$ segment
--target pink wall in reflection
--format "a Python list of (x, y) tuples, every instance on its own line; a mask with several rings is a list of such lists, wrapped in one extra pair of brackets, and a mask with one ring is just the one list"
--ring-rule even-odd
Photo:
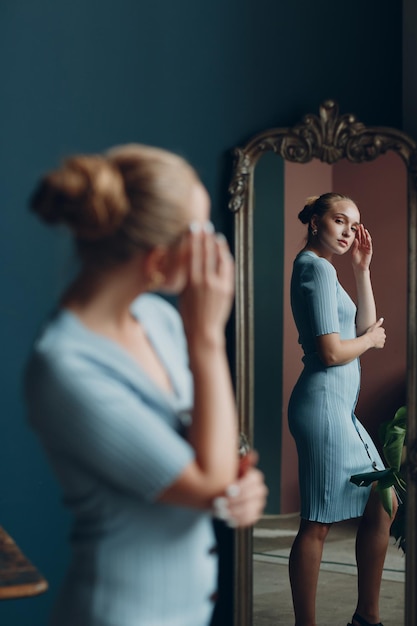
[[(339, 191), (351, 196), (360, 209), (362, 221), (371, 233), (374, 245), (374, 255), (371, 268), (378, 315), (386, 318), (384, 323), (387, 333), (387, 342), (383, 351), (372, 350), (362, 356), (362, 384), (356, 415), (366, 426), (377, 444), (377, 427), (380, 422), (391, 418), (398, 407), (405, 402), (407, 258), (407, 199), (406, 168), (396, 153), (388, 153), (375, 161), (359, 165), (343, 160), (332, 166), (315, 161), (302, 165), (285, 162), (285, 214), (284, 218), (285, 240), (284, 263), (284, 325), (282, 451), (281, 484), (281, 514), (299, 511), (298, 473), (296, 448), (288, 429), (287, 416), (288, 399), (302, 367), (301, 359), (302, 353), (298, 343), (298, 336), (291, 314), (289, 290), (293, 259), (304, 244), (307, 228), (298, 220), (297, 215), (304, 205), (306, 197), (332, 191)], [(355, 301), (356, 295), (348, 254), (335, 262), (340, 282)]]

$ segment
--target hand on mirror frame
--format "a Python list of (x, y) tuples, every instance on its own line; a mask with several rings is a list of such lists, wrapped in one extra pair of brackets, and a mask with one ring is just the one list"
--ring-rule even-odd
[(231, 485), (227, 489), (224, 496), (216, 498), (213, 502), (213, 514), (215, 518), (223, 520), (230, 528), (241, 528), (254, 525), (261, 517), (265, 507), (268, 493), (262, 472), (255, 467), (258, 459), (258, 454), (251, 449), (246, 456), (241, 458), (241, 465), (238, 479)]

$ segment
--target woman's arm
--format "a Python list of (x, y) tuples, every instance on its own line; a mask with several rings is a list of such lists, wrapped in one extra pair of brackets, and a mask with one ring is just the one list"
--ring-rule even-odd
[(380, 318), (377, 322), (370, 327), (364, 334), (359, 337), (353, 339), (345, 340), (340, 339), (339, 333), (332, 333), (319, 336), (316, 339), (318, 352), (321, 359), (326, 367), (346, 364), (357, 358), (371, 348), (376, 348), (380, 349), (384, 347), (386, 337), (384, 328), (382, 326), (383, 318)]
[[(238, 467), (238, 453), (236, 409), (225, 350), (224, 327), (230, 311), (233, 295), (233, 262), (225, 242), (215, 240), (212, 235), (195, 235), (189, 284), (182, 302), (184, 326), (188, 340), (191, 366), (195, 381), (195, 408), (188, 442), (159, 414), (158, 403), (152, 402), (134, 373), (114, 375), (110, 357), (103, 352), (103, 364), (97, 363), (97, 351), (94, 344), (84, 343), (76, 332), (71, 341), (57, 342), (38, 342), (26, 373), (26, 392), (31, 422), (39, 433), (54, 462), (65, 477), (68, 461), (86, 478), (85, 490), (96, 481), (130, 497), (150, 502), (160, 500), (178, 505), (211, 509), (212, 501), (237, 479)], [(185, 358), (178, 361), (178, 367), (185, 368)]]
[(232, 259), (225, 241), (209, 232), (190, 233), (190, 272), (189, 283), (181, 299), (181, 311), (189, 349), (190, 365), (194, 380), (194, 400), (193, 419), (187, 438), (195, 451), (195, 461), (189, 464), (175, 482), (161, 494), (160, 500), (164, 502), (208, 508), (213, 498), (221, 494), (236, 479), (238, 468), (238, 439), (236, 406), (225, 347), (225, 325), (229, 316), (233, 297), (234, 272)]
[(376, 321), (376, 307), (372, 287), (370, 273), (370, 264), (373, 252), (372, 247), (372, 240), (369, 231), (360, 225), (354, 242), (352, 246), (352, 262), (357, 291), (357, 306), (356, 327), (358, 336), (363, 335)]
[(336, 333), (327, 334), (317, 337), (317, 345), (319, 354), (323, 363), (327, 366), (342, 365), (348, 363), (358, 357), (371, 348), (383, 348), (385, 343), (385, 331), (382, 326), (383, 318), (376, 321), (376, 309), (370, 275), (370, 264), (372, 256), (372, 242), (370, 233), (360, 224), (352, 248), (352, 262), (357, 291), (357, 311), (356, 322), (357, 338), (346, 340), (340, 339), (340, 335)]

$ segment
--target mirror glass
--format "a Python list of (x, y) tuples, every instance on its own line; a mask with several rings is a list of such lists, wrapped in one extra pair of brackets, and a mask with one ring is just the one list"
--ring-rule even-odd
[[(348, 194), (358, 204), (363, 222), (370, 231), (374, 242), (374, 255), (371, 268), (378, 313), (385, 318), (387, 341), (384, 351), (370, 351), (361, 357), (362, 373), (360, 395), (356, 413), (378, 444), (378, 424), (391, 418), (400, 406), (407, 404), (407, 557), (397, 568), (402, 569), (405, 562), (405, 603), (397, 593), (404, 617), (403, 626), (414, 626), (417, 622), (416, 579), (417, 473), (417, 327), (417, 153), (415, 141), (397, 129), (365, 126), (352, 114), (339, 115), (338, 103), (330, 100), (321, 104), (318, 115), (309, 113), (293, 128), (274, 128), (261, 132), (235, 151), (235, 164), (229, 189), (231, 197), (228, 207), (235, 213), (236, 297), (236, 384), (241, 430), (259, 451), (270, 492), (265, 525), (258, 524), (255, 531), (236, 531), (235, 554), (236, 591), (235, 626), (262, 626), (261, 616), (253, 623), (253, 582), (259, 599), (272, 592), (276, 597), (278, 616), (288, 609), (288, 623), (292, 621), (290, 588), (277, 586), (271, 577), (253, 581), (253, 553), (257, 569), (265, 564), (258, 553), (282, 549), (288, 552), (262, 557), (286, 559), (298, 524), (299, 503), (296, 449), (288, 430), (286, 413), (289, 396), (301, 369), (301, 351), (289, 304), (289, 285), (294, 257), (304, 244), (307, 229), (296, 219), (308, 196), (333, 190)], [(355, 300), (355, 292), (349, 258), (347, 254), (335, 263), (340, 282)], [(278, 514), (280, 518), (280, 528), (274, 521)], [(264, 609), (255, 606), (259, 617)], [(284, 580), (288, 579), (286, 566)]]
[[(361, 388), (356, 413), (378, 445), (378, 425), (391, 418), (399, 407), (406, 404), (407, 282), (407, 171), (401, 158), (392, 151), (375, 160), (359, 165), (343, 159), (331, 165), (314, 159), (305, 164), (291, 163), (270, 152), (261, 156), (254, 170), (253, 211), (254, 355), (254, 446), (260, 453), (260, 466), (265, 474), (270, 494), (266, 511), (267, 515), (254, 530), (254, 625), (262, 624), (262, 620), (292, 619), (292, 608), (287, 569), (289, 552), (298, 524), (299, 498), (296, 448), (287, 426), (287, 405), (293, 387), (302, 369), (302, 353), (290, 306), (290, 282), (293, 260), (305, 243), (306, 227), (296, 218), (309, 196), (336, 190), (350, 196), (360, 208), (362, 220), (373, 237), (374, 253), (371, 269), (378, 316), (384, 316), (388, 340), (383, 352), (370, 351), (361, 357)], [(404, 620), (404, 578), (405, 558), (394, 544), (387, 555), (381, 598), (384, 618), (399, 624)], [(354, 547), (355, 524), (333, 526), (321, 565), (323, 570), (353, 577), (355, 586)], [(349, 254), (334, 259), (340, 282), (355, 300), (355, 289)], [(326, 608), (318, 600), (318, 622), (326, 621)], [(339, 576), (340, 583), (346, 585), (346, 576)], [(395, 586), (395, 601), (391, 596)]]

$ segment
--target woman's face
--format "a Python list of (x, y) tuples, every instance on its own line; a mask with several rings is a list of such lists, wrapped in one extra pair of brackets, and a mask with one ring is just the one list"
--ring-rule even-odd
[(319, 250), (321, 255), (328, 258), (335, 254), (342, 255), (350, 249), (356, 236), (360, 221), (360, 216), (359, 211), (355, 204), (350, 200), (340, 200), (333, 203), (330, 209), (320, 218), (313, 216), (311, 224), (313, 228), (317, 228), (317, 234), (313, 239), (313, 246)]
[[(167, 258), (167, 269), (165, 273), (165, 281), (162, 289), (165, 293), (176, 294), (180, 293), (185, 287), (188, 275), (189, 243), (185, 233), (179, 242), (168, 251)], [(197, 181), (193, 186), (188, 200), (184, 207), (185, 221), (188, 224), (194, 223), (203, 225), (209, 220), (210, 212), (210, 198), (204, 186)]]

